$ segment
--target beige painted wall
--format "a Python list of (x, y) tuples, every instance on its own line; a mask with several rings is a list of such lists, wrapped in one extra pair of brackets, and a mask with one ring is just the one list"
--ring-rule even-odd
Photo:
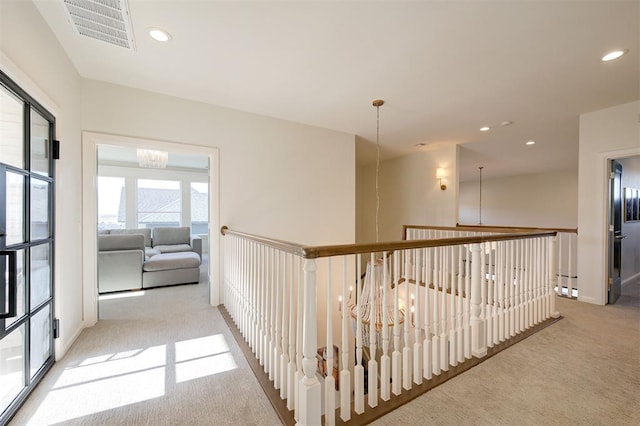
[(83, 328), (82, 307), (81, 244), (80, 113), (80, 77), (47, 25), (30, 1), (11, 2), (1, 1), (0, 6), (0, 68), (56, 117), (56, 136), (61, 142), (61, 159), (56, 162), (55, 200), (58, 211), (55, 228), (56, 242), (55, 275), (56, 315), (60, 320), (61, 331), (60, 338), (55, 341), (56, 358), (62, 357)]
[(640, 101), (633, 102), (581, 115), (580, 120), (579, 145), (579, 178), (578, 225), (579, 229), (578, 250), (578, 276), (581, 277), (579, 296), (579, 300), (601, 305), (606, 303), (606, 289), (608, 261), (607, 257), (608, 183), (608, 160), (640, 155)]
[[(482, 225), (517, 226), (529, 226), (571, 228), (577, 227), (578, 170), (563, 170), (541, 174), (522, 175), (491, 179), (483, 179), (482, 188)], [(474, 225), (479, 223), (479, 182), (460, 182), (459, 209), (460, 224)]]
[[(637, 279), (640, 274), (640, 221), (626, 222), (622, 221), (622, 234), (626, 237), (622, 242), (622, 263), (621, 276), (623, 285), (627, 282)], [(628, 187), (640, 190), (640, 156), (632, 156), (634, 157), (623, 158), (618, 160), (623, 165), (622, 183), (622, 188)]]
[(82, 88), (82, 130), (220, 148), (220, 223), (232, 229), (305, 244), (326, 244), (353, 243), (355, 239), (355, 137), (351, 135), (154, 93), (85, 79)]
[[(379, 241), (393, 241), (402, 239), (402, 225), (413, 224), (448, 226), (455, 226), (457, 219), (457, 198), (458, 194), (456, 145), (442, 145), (425, 151), (380, 162), (379, 177), (380, 209), (379, 214)], [(357, 191), (358, 207), (358, 228), (357, 241), (363, 243), (376, 241), (375, 225), (376, 197), (375, 182), (376, 164), (358, 167)], [(442, 181), (448, 186), (446, 190), (442, 191), (435, 176), (437, 167), (446, 167), (447, 178)]]

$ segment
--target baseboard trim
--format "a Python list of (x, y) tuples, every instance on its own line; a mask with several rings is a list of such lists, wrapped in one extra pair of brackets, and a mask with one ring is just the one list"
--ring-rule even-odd
[(84, 323), (81, 323), (79, 327), (77, 328), (69, 339), (64, 342), (65, 344), (60, 343), (60, 345), (56, 347), (56, 351), (55, 355), (56, 361), (57, 361), (64, 357), (73, 344), (75, 343), (84, 329), (85, 328)]

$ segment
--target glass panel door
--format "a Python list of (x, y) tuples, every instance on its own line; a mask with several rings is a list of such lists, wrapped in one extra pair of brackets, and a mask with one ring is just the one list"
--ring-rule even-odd
[(52, 158), (55, 118), (44, 109), (10, 79), (0, 71), (0, 272), (0, 313), (0, 424), (6, 424), (29, 394), (54, 363), (53, 341), (54, 295), (53, 277), (54, 243), (53, 227), (54, 209), (54, 163)]

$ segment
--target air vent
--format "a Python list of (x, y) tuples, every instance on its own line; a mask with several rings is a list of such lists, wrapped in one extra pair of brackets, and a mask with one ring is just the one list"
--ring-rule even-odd
[(74, 29), (77, 34), (131, 50), (135, 50), (133, 34), (129, 10), (127, 0), (60, 0)]

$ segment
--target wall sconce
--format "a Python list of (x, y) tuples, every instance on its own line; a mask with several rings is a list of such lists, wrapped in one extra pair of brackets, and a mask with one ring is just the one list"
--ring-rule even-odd
[(446, 176), (446, 169), (444, 168), (440, 168), (440, 167), (436, 169), (436, 179), (439, 179), (440, 185), (440, 189), (444, 191), (445, 189), (446, 191), (446, 185), (442, 183), (442, 178), (443, 180)]

